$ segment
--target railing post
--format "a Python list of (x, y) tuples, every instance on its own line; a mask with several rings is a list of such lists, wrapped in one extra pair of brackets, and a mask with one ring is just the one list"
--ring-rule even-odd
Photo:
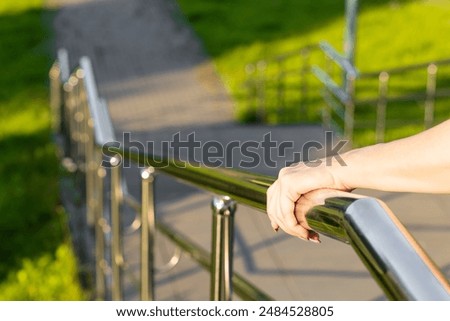
[(257, 109), (257, 113), (258, 121), (262, 123), (266, 122), (267, 114), (267, 103), (265, 91), (265, 74), (267, 65), (265, 61), (261, 60), (262, 61), (257, 62), (256, 66), (257, 72), (257, 77), (256, 88), (258, 100)]
[(69, 63), (68, 54), (65, 49), (59, 49), (57, 53), (57, 60), (51, 69), (50, 74), (50, 93), (52, 112), (52, 123), (54, 132), (58, 134), (61, 133), (65, 134), (64, 131), (64, 97), (63, 84), (66, 83), (70, 75)]
[(254, 111), (257, 116), (258, 108), (257, 88), (257, 84), (256, 65), (251, 63), (245, 66), (246, 79), (245, 83), (245, 87), (247, 98), (247, 108), (249, 112)]
[(376, 142), (381, 143), (385, 141), (386, 119), (387, 98), (388, 90), (389, 74), (386, 72), (381, 72), (379, 76), (379, 94), (377, 106), (377, 110), (376, 133)]
[(352, 75), (347, 75), (347, 87), (348, 99), (345, 103), (344, 136), (348, 141), (347, 145), (351, 148), (353, 143), (354, 119), (355, 99), (354, 100), (355, 86), (355, 77)]
[(61, 123), (62, 125), (61, 117), (62, 95), (62, 86), (60, 64), (56, 61), (52, 66), (49, 73), (50, 87), (50, 102), (52, 121), (52, 129), (55, 134), (59, 134), (61, 131)]
[[(356, 37), (357, 27), (358, 0), (345, 0), (345, 12), (346, 20), (344, 40), (344, 56), (352, 66), (354, 66), (355, 60)], [(349, 90), (350, 82), (346, 74), (344, 77), (344, 87), (348, 93)]]
[(284, 121), (285, 109), (285, 89), (284, 85), (285, 79), (285, 74), (283, 62), (284, 62), (282, 57), (279, 57), (277, 63), (278, 67), (277, 86), (277, 106), (274, 107), (276, 107), (277, 119), (278, 122), (282, 122)]
[(226, 195), (221, 197), (214, 197), (212, 201), (212, 215), (213, 213), (212, 234), (211, 265), (211, 280), (210, 299), (216, 301), (231, 300), (232, 292), (233, 258), (234, 224), (234, 216), (236, 209), (236, 202)]
[(304, 48), (300, 51), (300, 55), (302, 63), (300, 71), (300, 95), (301, 93), (300, 101), (300, 105), (299, 112), (300, 110), (299, 120), (301, 121), (305, 120), (302, 118), (305, 116), (307, 108), (308, 96), (308, 74), (309, 76), (311, 66), (309, 61), (310, 57), (310, 48)]
[(75, 127), (75, 123), (74, 116), (76, 107), (77, 97), (76, 93), (77, 80), (75, 76), (71, 76), (68, 80), (65, 86), (67, 91), (68, 98), (67, 111), (66, 115), (68, 122), (67, 127), (68, 125), (67, 131), (69, 138), (68, 151), (68, 155), (73, 161), (78, 166), (76, 149), (77, 145), (77, 128)]
[(118, 156), (110, 158), (111, 170), (111, 218), (112, 240), (111, 250), (112, 282), (112, 300), (122, 300), (122, 273), (123, 259), (121, 245), (121, 233), (120, 210), (120, 205), (122, 196), (121, 193), (121, 180), (120, 161)]
[(141, 287), (140, 292), (141, 296), (141, 300), (149, 300), (153, 301), (155, 299), (154, 294), (154, 238), (156, 230), (155, 223), (154, 192), (154, 173), (155, 171), (153, 167), (149, 167), (141, 172), (142, 181), (141, 182), (142, 202), (141, 209), (141, 262)]
[(105, 258), (105, 233), (106, 221), (103, 215), (104, 208), (103, 203), (104, 181), (106, 175), (106, 171), (103, 167), (99, 167), (97, 171), (96, 182), (97, 180), (96, 189), (95, 224), (95, 242), (96, 264), (96, 300), (104, 300), (106, 292), (106, 282), (105, 273), (107, 265)]
[(434, 119), (434, 109), (436, 94), (436, 84), (437, 66), (434, 64), (430, 64), (427, 69), (427, 76), (426, 95), (425, 110), (424, 117), (424, 121), (425, 129), (429, 128), (433, 125)]
[[(332, 118), (331, 111), (331, 107), (329, 103), (325, 98), (325, 103), (321, 110), (322, 122), (323, 127), (327, 130), (333, 130), (332, 125), (331, 116)], [(330, 95), (327, 89), (325, 87), (322, 92), (322, 94), (324, 98)]]
[[(98, 196), (95, 190), (96, 177), (98, 168), (98, 162), (96, 156), (94, 129), (94, 122), (90, 113), (84, 86), (81, 87), (84, 89), (79, 91), (82, 96), (80, 100), (82, 105), (80, 111), (84, 115), (81, 125), (80, 141), (84, 144), (84, 157), (85, 183), (87, 214), (87, 222), (89, 226), (94, 226), (96, 218), (95, 213), (98, 200)], [(84, 74), (80, 68), (77, 72), (80, 78), (80, 82), (83, 78), (83, 86), (84, 84)]]

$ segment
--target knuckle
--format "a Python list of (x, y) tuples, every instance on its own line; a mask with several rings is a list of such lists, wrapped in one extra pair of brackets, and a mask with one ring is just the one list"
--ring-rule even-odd
[(269, 198), (272, 194), (273, 196), (273, 191), (275, 187), (274, 188), (274, 184), (273, 184), (270, 186), (269, 187), (266, 192), (266, 194)]
[(288, 175), (292, 170), (290, 167), (285, 167), (281, 169), (280, 170), (278, 176), (278, 178), (282, 178)]

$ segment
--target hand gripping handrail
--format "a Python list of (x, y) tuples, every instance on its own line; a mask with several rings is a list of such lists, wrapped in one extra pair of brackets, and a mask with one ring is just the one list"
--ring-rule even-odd
[[(342, 242), (350, 244), (388, 297), (397, 300), (450, 300), (450, 288), (449, 283), (425, 252), (382, 201), (372, 198), (332, 198), (326, 200), (324, 205), (317, 206), (310, 210), (307, 215), (308, 224), (318, 232)], [(123, 157), (135, 162), (141, 166), (152, 166), (157, 168), (164, 164), (160, 170), (203, 189), (220, 194), (228, 195), (240, 203), (265, 211), (266, 207), (266, 191), (273, 181), (273, 177), (225, 168), (212, 168), (197, 164), (190, 163), (148, 154), (139, 154), (133, 151), (111, 147), (105, 147), (104, 152), (108, 154), (119, 154)]]

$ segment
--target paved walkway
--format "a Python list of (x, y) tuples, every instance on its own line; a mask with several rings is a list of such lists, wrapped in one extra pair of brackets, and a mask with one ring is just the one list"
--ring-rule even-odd
[[(262, 141), (265, 134), (270, 133), (276, 142), (293, 141), (295, 147), (287, 157), (309, 140), (324, 141), (324, 134), (318, 126), (244, 126), (233, 123), (233, 105), (196, 37), (186, 24), (173, 0), (51, 0), (61, 6), (54, 22), (56, 33), (56, 48), (65, 47), (69, 52), (72, 64), (76, 64), (80, 56), (87, 55), (92, 59), (101, 95), (108, 101), (113, 122), (119, 137), (125, 132), (131, 132), (132, 141), (154, 141), (157, 148), (161, 141), (170, 140), (178, 131), (185, 140), (188, 134), (194, 133), (200, 142), (215, 140), (225, 145), (231, 141)], [(241, 206), (236, 217), (235, 270), (278, 300), (375, 300), (385, 298), (350, 247), (325, 238), (320, 246), (300, 241), (282, 233), (274, 234), (264, 214)], [(450, 199), (446, 196), (438, 196), (380, 193), (361, 191), (384, 199), (446, 273), (450, 277), (450, 254), (446, 247), (450, 242)], [(157, 207), (158, 217), (209, 250), (211, 216), (209, 206), (211, 195), (187, 186), (161, 175), (157, 183)], [(156, 295), (158, 300), (208, 300), (209, 275), (184, 255), (179, 265), (169, 272), (156, 274)], [(126, 275), (127, 286), (125, 299), (139, 299), (134, 284), (137, 278), (138, 234), (126, 235), (125, 252), (129, 265)], [(162, 265), (174, 250), (173, 246), (158, 234), (158, 264)], [(137, 169), (129, 169), (125, 174), (132, 194), (139, 194)], [(261, 165), (254, 170), (274, 175), (278, 170)], [(282, 166), (284, 158), (276, 158), (278, 168)], [(126, 216), (125, 221), (131, 222), (132, 218)]]

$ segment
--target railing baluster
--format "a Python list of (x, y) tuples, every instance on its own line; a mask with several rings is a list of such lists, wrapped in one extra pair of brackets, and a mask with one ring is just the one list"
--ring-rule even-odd
[(77, 82), (75, 77), (71, 76), (67, 82), (68, 102), (68, 116), (67, 114), (69, 124), (68, 125), (68, 133), (70, 137), (69, 148), (70, 148), (69, 152), (69, 156), (74, 162), (77, 166), (76, 153), (76, 142), (77, 130), (75, 126), (75, 121), (74, 117), (76, 106), (76, 84)]
[(256, 64), (257, 74), (256, 88), (258, 100), (257, 109), (257, 113), (258, 121), (262, 123), (266, 122), (267, 114), (267, 110), (265, 90), (266, 74), (265, 76), (266, 70), (266, 62), (262, 60)]
[(154, 294), (154, 237), (156, 229), (155, 226), (154, 190), (154, 167), (149, 167), (141, 172), (141, 176), (142, 180), (141, 185), (142, 198), (141, 213), (141, 300), (149, 300), (153, 301), (155, 299)]
[(310, 61), (309, 63), (310, 55), (310, 48), (303, 48), (300, 52), (301, 61), (300, 78), (300, 106), (299, 111), (300, 113), (298, 121), (303, 121), (306, 115), (308, 98), (308, 78), (310, 71)]
[(113, 157), (110, 159), (111, 169), (111, 218), (112, 240), (111, 250), (112, 280), (112, 300), (122, 300), (122, 273), (123, 259), (121, 245), (121, 226), (120, 217), (121, 189), (121, 177), (120, 162), (118, 157)]
[[(82, 92), (82, 108), (84, 115), (84, 121), (82, 125), (82, 141), (85, 147), (84, 149), (85, 157), (85, 168), (86, 174), (85, 181), (87, 208), (87, 222), (89, 226), (94, 226), (96, 218), (95, 217), (97, 202), (95, 187), (96, 172), (98, 168), (98, 163), (96, 159), (94, 128), (94, 123), (90, 114), (84, 89)], [(84, 72), (82, 76), (84, 77)]]
[(434, 64), (430, 64), (427, 69), (427, 73), (426, 96), (425, 107), (424, 124), (426, 129), (430, 128), (433, 124), (434, 120), (434, 112), (436, 93), (436, 86), (437, 66)]
[(67, 134), (65, 130), (66, 130), (65, 105), (65, 92), (64, 87), (65, 86), (61, 85), (66, 83), (70, 76), (70, 72), (69, 59), (67, 50), (63, 49), (59, 49), (57, 53), (57, 61), (59, 73), (59, 78), (57, 81), (57, 87), (54, 88), (55, 96), (53, 101), (55, 110), (58, 113), (54, 120), (59, 122), (55, 125), (56, 133), (62, 133), (65, 135)]
[(211, 268), (211, 284), (210, 299), (216, 301), (231, 300), (232, 292), (233, 258), (234, 224), (234, 216), (236, 209), (236, 202), (227, 196), (221, 197), (214, 197), (212, 201), (212, 212), (213, 216), (212, 233)]
[(347, 93), (349, 97), (345, 104), (345, 116), (344, 135), (348, 142), (347, 144), (348, 148), (351, 148), (353, 143), (354, 119), (354, 115), (355, 105), (354, 99), (355, 87), (355, 76), (347, 74)]
[(106, 283), (105, 272), (107, 264), (105, 258), (105, 241), (104, 230), (106, 222), (103, 216), (104, 207), (103, 204), (104, 182), (106, 175), (106, 170), (102, 167), (98, 168), (95, 179), (96, 178), (97, 183), (96, 186), (96, 196), (95, 219), (95, 236), (96, 270), (96, 300), (104, 300), (106, 293)]
[(388, 90), (389, 74), (386, 72), (381, 72), (379, 76), (379, 94), (377, 106), (376, 134), (376, 142), (381, 143), (385, 141), (386, 119), (387, 97)]
[(277, 69), (278, 74), (277, 79), (277, 107), (276, 105), (277, 120), (278, 122), (282, 122), (284, 121), (285, 109), (285, 80), (284, 61), (282, 57), (280, 57), (277, 62), (278, 70)]

